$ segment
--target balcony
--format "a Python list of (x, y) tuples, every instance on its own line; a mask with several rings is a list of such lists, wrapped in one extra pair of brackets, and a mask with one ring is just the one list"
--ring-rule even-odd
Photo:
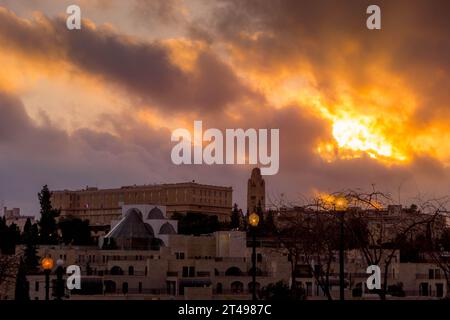
[[(208, 279), (211, 275), (211, 272), (207, 271), (198, 271), (194, 273), (188, 273), (182, 274), (182, 278), (201, 278), (208, 277)], [(178, 276), (178, 272), (174, 272), (177, 274), (172, 276)], [(172, 272), (171, 273), (172, 275)]]
[(246, 258), (244, 257), (218, 257), (214, 258), (215, 262), (246, 262)]

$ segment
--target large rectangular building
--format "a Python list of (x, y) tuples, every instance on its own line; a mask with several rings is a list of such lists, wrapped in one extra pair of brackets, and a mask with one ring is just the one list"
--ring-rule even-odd
[(166, 206), (169, 218), (176, 212), (184, 214), (191, 212), (196, 212), (208, 215), (217, 215), (220, 221), (229, 221), (232, 207), (232, 187), (226, 187), (200, 184), (193, 182), (187, 183), (163, 184), (158, 185), (126, 186), (114, 189), (102, 189), (87, 187), (86, 189), (74, 191), (69, 190), (57, 191), (53, 191), (52, 198), (52, 204), (54, 208), (61, 210), (61, 217), (66, 217), (71, 216), (89, 220), (91, 226), (109, 226), (112, 220), (118, 220), (121, 216), (121, 209), (122, 205), (133, 204), (154, 204)]

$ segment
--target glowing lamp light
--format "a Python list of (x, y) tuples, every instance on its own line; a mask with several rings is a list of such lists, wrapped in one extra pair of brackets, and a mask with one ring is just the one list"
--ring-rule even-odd
[(49, 270), (53, 269), (54, 263), (53, 259), (49, 258), (45, 258), (41, 261), (41, 265), (44, 270)]
[(250, 215), (248, 219), (249, 220), (249, 224), (253, 227), (257, 227), (259, 223), (259, 215), (255, 213), (254, 213), (250, 214)]
[(346, 198), (342, 197), (338, 197), (335, 202), (335, 210), (338, 211), (346, 211), (348, 207), (348, 203)]

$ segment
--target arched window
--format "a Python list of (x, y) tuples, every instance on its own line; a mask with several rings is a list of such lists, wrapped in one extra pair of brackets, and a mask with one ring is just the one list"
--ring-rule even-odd
[(168, 234), (176, 234), (176, 232), (173, 226), (168, 222), (167, 222), (163, 224), (160, 229), (159, 234), (165, 235)]
[(162, 211), (159, 208), (155, 207), (152, 209), (151, 209), (147, 216), (147, 219), (153, 219), (162, 220), (164, 219), (164, 215)]
[(110, 271), (110, 274), (113, 275), (123, 275), (124, 273), (121, 267), (117, 266), (113, 266)]
[(223, 286), (222, 283), (217, 283), (216, 289), (216, 293), (218, 294), (222, 294), (223, 290)]
[(134, 267), (133, 266), (129, 266), (128, 270), (128, 274), (130, 275), (134, 275)]
[(231, 267), (227, 269), (225, 273), (226, 276), (241, 276), (243, 274), (241, 270), (237, 267)]

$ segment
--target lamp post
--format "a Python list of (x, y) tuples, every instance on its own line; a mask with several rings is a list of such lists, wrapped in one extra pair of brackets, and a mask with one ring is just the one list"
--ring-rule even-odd
[(49, 258), (45, 258), (41, 261), (41, 265), (44, 271), (45, 277), (45, 300), (49, 300), (49, 296), (50, 280), (50, 273), (53, 268), (54, 264), (54, 263), (53, 259)]
[(345, 293), (344, 286), (345, 288), (344, 269), (344, 216), (348, 206), (347, 201), (344, 197), (338, 197), (335, 203), (335, 210), (339, 215), (340, 236), (339, 245), (339, 272), (340, 294), (340, 301), (345, 301)]
[(257, 225), (258, 227), (259, 221), (259, 215), (255, 213), (251, 213), (248, 219), (251, 227), (252, 241), (252, 300), (255, 301), (256, 299), (256, 231), (255, 233)]

